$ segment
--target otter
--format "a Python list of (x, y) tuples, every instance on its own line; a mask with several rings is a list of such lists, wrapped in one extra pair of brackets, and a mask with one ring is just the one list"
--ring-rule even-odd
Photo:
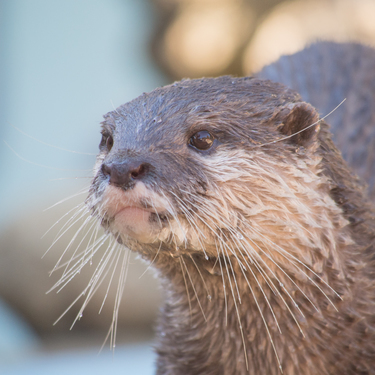
[[(304, 101), (296, 91), (280, 83), (264, 79), (268, 72), (264, 71), (257, 77), (234, 78), (229, 76), (180, 81), (144, 94), (104, 116), (101, 141), (92, 183), (86, 203), (92, 215), (116, 242), (138, 254), (152, 265), (160, 279), (165, 298), (157, 326), (157, 374), (342, 374), (375, 374), (375, 211), (365, 186), (351, 171), (332, 141), (329, 126), (314, 106)], [(374, 129), (374, 117), (366, 123), (367, 129)], [(275, 66), (268, 69), (273, 74), (281, 71)]]

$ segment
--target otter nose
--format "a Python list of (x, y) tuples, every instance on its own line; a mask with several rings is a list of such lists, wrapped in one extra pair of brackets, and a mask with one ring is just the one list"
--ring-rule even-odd
[(141, 180), (147, 176), (149, 169), (149, 164), (140, 162), (135, 162), (115, 163), (103, 163), (101, 168), (102, 172), (105, 176), (109, 176), (109, 180), (110, 184), (124, 188), (128, 188), (138, 180)]

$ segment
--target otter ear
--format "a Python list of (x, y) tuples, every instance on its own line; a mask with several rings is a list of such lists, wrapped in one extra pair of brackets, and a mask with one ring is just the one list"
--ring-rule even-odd
[(278, 126), (279, 131), (286, 136), (290, 136), (290, 141), (294, 144), (308, 148), (316, 143), (318, 134), (320, 129), (319, 115), (313, 106), (304, 102), (297, 103), (291, 103), (284, 107), (279, 113), (281, 122)]

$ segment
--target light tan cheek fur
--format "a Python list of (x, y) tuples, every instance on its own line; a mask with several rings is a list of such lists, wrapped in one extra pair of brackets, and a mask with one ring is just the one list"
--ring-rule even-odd
[[(182, 212), (190, 207), (195, 209), (196, 214), (190, 218), (177, 214), (165, 193), (157, 193), (147, 188), (142, 182), (138, 182), (134, 189), (125, 192), (118, 188), (106, 186), (100, 209), (113, 216), (124, 207), (131, 205), (137, 206), (142, 199), (148, 201), (154, 212), (168, 212), (171, 218), (166, 226), (150, 225), (147, 213), (132, 222), (130, 232), (125, 222), (118, 222), (112, 229), (125, 237), (129, 235), (143, 243), (162, 241), (210, 253), (215, 256), (219, 234), (225, 240), (232, 239), (235, 248), (245, 248), (249, 253), (268, 254), (280, 264), (290, 265), (290, 259), (295, 257), (318, 272), (322, 269), (324, 261), (331, 255), (336, 259), (336, 243), (351, 244), (351, 239), (347, 236), (342, 235), (340, 229), (348, 224), (341, 211), (323, 187), (322, 177), (318, 176), (320, 159), (316, 157), (304, 160), (296, 156), (292, 162), (281, 164), (279, 160), (273, 159), (258, 148), (250, 156), (242, 150), (219, 152), (209, 158), (203, 157), (201, 161), (211, 182), (207, 193), (209, 197), (199, 199), (195, 197), (179, 204)], [(99, 170), (103, 158), (99, 157), (94, 171)], [(338, 264), (333, 264), (338, 270), (342, 267)]]
[[(286, 257), (295, 257), (312, 267), (316, 272), (320, 272), (323, 265), (323, 261), (332, 254), (336, 260), (336, 243), (344, 242), (348, 244), (352, 243), (351, 239), (340, 234), (340, 229), (348, 224), (341, 211), (322, 186), (322, 177), (317, 176), (320, 160), (316, 158), (305, 161), (295, 157), (294, 163), (290, 162), (283, 164), (259, 150), (254, 151), (252, 157), (242, 151), (227, 151), (202, 160), (212, 182), (210, 204), (202, 213), (207, 221), (214, 222), (223, 229), (232, 228), (232, 238), (238, 237), (240, 241), (235, 240), (235, 246), (244, 246), (254, 252), (269, 254), (280, 263), (286, 263)], [(340, 264), (333, 265), (340, 270)]]

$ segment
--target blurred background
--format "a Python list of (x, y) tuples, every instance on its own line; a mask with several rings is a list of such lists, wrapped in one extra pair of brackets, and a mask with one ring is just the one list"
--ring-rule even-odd
[[(84, 372), (96, 373), (152, 374), (154, 370), (152, 349), (153, 329), (162, 293), (152, 272), (146, 265), (132, 256), (120, 312), (115, 353), (111, 352), (108, 345), (98, 354), (111, 322), (116, 293), (115, 284), (106, 298), (107, 284), (98, 290), (78, 322), (70, 329), (82, 303), (78, 301), (55, 326), (54, 323), (86, 286), (97, 264), (88, 264), (81, 273), (59, 292), (46, 293), (59, 278), (59, 271), (48, 276), (79, 226), (72, 227), (43, 257), (69, 215), (61, 217), (86, 198), (82, 193), (51, 208), (56, 203), (78, 193), (89, 186), (100, 136), (99, 132), (102, 115), (146, 91), (185, 77), (217, 76), (225, 74), (250, 75), (284, 54), (290, 54), (317, 40), (357, 41), (375, 46), (375, 0), (85, 0), (0, 0), (0, 248), (0, 374), (78, 374)], [(104, 297), (106, 301), (102, 312), (98, 313)], [(44, 236), (45, 232), (56, 222), (56, 226)]]

